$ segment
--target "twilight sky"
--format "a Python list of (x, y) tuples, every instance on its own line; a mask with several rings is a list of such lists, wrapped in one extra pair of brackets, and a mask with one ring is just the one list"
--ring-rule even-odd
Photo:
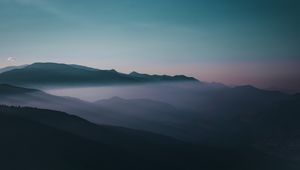
[(140, 72), (164, 74), (186, 74), (205, 81), (222, 82), (226, 84), (251, 84), (265, 88), (277, 88), (300, 92), (300, 1), (296, 0), (161, 0), (0, 0), (0, 67), (25, 64), (36, 62), (54, 62), (73, 63), (96, 67), (102, 69), (109, 69), (113, 68), (123, 72), (129, 72), (133, 70)]

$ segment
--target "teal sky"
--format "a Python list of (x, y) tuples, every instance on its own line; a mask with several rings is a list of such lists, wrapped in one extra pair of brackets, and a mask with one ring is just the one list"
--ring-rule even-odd
[[(300, 85), (300, 18), (300, 2), (295, 0), (158, 0), (22, 0), (0, 0), (0, 67), (25, 64), (36, 62), (55, 62), (74, 63), (106, 69), (114, 68), (124, 72), (129, 72), (133, 70), (150, 73), (185, 74), (194, 76), (201, 80), (222, 82), (228, 84), (252, 84), (266, 88), (278, 88), (296, 90)], [(7, 61), (8, 57), (12, 57), (16, 60)]]

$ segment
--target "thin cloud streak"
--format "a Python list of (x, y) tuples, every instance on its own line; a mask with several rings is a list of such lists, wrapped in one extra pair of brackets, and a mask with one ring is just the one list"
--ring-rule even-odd
[(1, 0), (0, 2), (5, 3), (12, 3), (10, 2), (16, 3), (20, 5), (26, 6), (30, 6), (35, 8), (39, 10), (47, 13), (51, 15), (55, 16), (59, 18), (68, 20), (76, 17), (71, 14), (67, 13), (62, 10), (61, 10), (53, 3), (48, 2), (50, 1), (44, 0), (8, 0)]

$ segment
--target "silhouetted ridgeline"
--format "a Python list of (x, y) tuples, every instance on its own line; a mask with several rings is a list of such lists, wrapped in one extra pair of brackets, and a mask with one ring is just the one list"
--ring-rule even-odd
[(37, 85), (46, 86), (69, 85), (94, 85), (117, 84), (123, 84), (161, 82), (193, 81), (198, 82), (195, 78), (183, 76), (183, 75), (174, 76), (162, 75), (149, 75), (136, 73), (134, 74), (126, 74), (120, 73), (114, 70), (100, 70), (78, 65), (72, 65), (52, 63), (36, 63), (23, 67), (15, 69), (10, 69), (0, 74), (0, 83), (5, 83), (17, 85)]
[(0, 84), (0, 96), (3, 95), (1, 96), (6, 95), (15, 95), (29, 93), (38, 92), (38, 90), (25, 88), (12, 86), (7, 84)]
[(20, 66), (10, 66), (2, 68), (0, 68), (0, 73), (6, 72), (12, 70), (16, 69), (20, 69), (25, 67), (28, 65), (22, 65)]

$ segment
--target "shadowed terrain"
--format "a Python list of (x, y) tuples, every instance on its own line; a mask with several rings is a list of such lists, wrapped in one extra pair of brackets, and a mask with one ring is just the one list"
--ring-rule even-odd
[[(204, 91), (200, 90), (191, 94), (191, 96), (199, 96), (202, 100), (195, 98), (193, 100), (199, 106), (199, 110), (185, 110), (181, 107), (177, 108), (167, 103), (146, 99), (123, 99), (118, 97), (114, 97), (110, 99), (100, 100), (93, 103), (80, 100), (73, 98), (53, 96), (38, 90), (29, 89), (6, 85), (0, 85), (2, 91), (7, 93), (1, 93), (0, 103), (18, 106), (31, 106), (66, 111), (98, 124), (112, 125), (149, 131), (159, 134), (173, 137), (194, 145), (233, 150), (240, 150), (244, 154), (250, 151), (263, 153), (271, 157), (275, 157), (279, 160), (289, 162), (289, 168), (298, 167), (299, 155), (300, 148), (299, 143), (299, 107), (300, 102), (299, 95), (289, 95), (277, 92), (261, 90), (250, 86), (244, 86), (232, 88), (218, 88)], [(91, 130), (84, 131), (81, 127), (75, 131), (83, 131), (79, 135), (98, 140), (99, 136), (94, 136)], [(31, 115), (31, 119), (38, 120), (47, 123), (48, 118), (44, 116)], [(59, 119), (54, 121), (61, 125)], [(62, 126), (66, 131), (71, 130)]]
[(271, 166), (269, 163), (274, 158), (268, 158), (258, 152), (243, 150), (245, 151), (220, 148), (202, 147), (188, 144), (171, 138), (147, 132), (127, 129), (118, 127), (95, 125), (77, 117), (68, 115), (64, 113), (46, 110), (27, 108), (0, 106), (0, 123), (1, 139), (0, 143), (1, 151), (0, 155), (1, 161), (0, 169), (50, 169), (73, 169), (115, 169), (198, 169), (203, 168), (208, 169), (251, 169), (254, 167), (258, 169), (262, 169), (270, 167), (276, 168), (285, 166), (283, 162), (277, 162)]
[(89, 0), (0, 0), (0, 170), (300, 170), (300, 13), (300, 0)]
[[(20, 68), (15, 68), (0, 75), (16, 73), (21, 76), (15, 81), (23, 80), (32, 82), (33, 78), (23, 77), (25, 73), (32, 74), (33, 69), (38, 81), (55, 83), (57, 76), (59, 84), (64, 82), (72, 87), (92, 79), (86, 80), (87, 75), (100, 74), (108, 74), (109, 80), (124, 80), (128, 78), (153, 83), (145, 84), (125, 85), (95, 88), (85, 95), (98, 95), (100, 100), (87, 101), (72, 97), (65, 97), (63, 92), (69, 90), (63, 85), (58, 97), (40, 90), (15, 86), (7, 84), (0, 84), (0, 104), (11, 106), (22, 106), (49, 109), (45, 110), (26, 108), (1, 106), (3, 134), (8, 135), (2, 146), (17, 145), (16, 150), (11, 152), (5, 148), (2, 157), (22, 149), (18, 142), (23, 141), (33, 152), (33, 157), (28, 156), (28, 149), (19, 153), (29, 159), (22, 163), (40, 159), (41, 164), (35, 165), (31, 162), (30, 165), (37, 169), (42, 165), (57, 161), (53, 166), (65, 169), (77, 167), (80, 169), (99, 168), (98, 162), (101, 160), (105, 162), (103, 166), (118, 170), (120, 165), (112, 165), (114, 158), (128, 169), (134, 169), (150, 162), (157, 162), (146, 168), (153, 169), (197, 169), (201, 167), (207, 169), (217, 169), (224, 167), (231, 169), (298, 169), (300, 157), (300, 142), (299, 109), (300, 101), (299, 94), (292, 95), (279, 92), (259, 89), (252, 86), (242, 86), (230, 87), (216, 83), (209, 83), (187, 80), (178, 82), (177, 78), (185, 78), (180, 76), (175, 77), (150, 75), (133, 72), (127, 75), (111, 70), (105, 71), (77, 65), (70, 65), (47, 63), (39, 63)], [(56, 152), (63, 157), (57, 159), (51, 156), (53, 149), (49, 150), (50, 156), (44, 159), (37, 156), (44, 149), (34, 142), (40, 140), (39, 135), (43, 139), (42, 143), (49, 145), (53, 143), (60, 148)], [(100, 150), (109, 156), (95, 159), (77, 156), (89, 153), (100, 155)], [(80, 76), (82, 72), (84, 79), (80, 82), (73, 82), (68, 78)], [(68, 155), (69, 152), (62, 152), (63, 148), (68, 148), (75, 152), (76, 158)], [(66, 166), (59, 166), (59, 162), (67, 155), (68, 159)], [(103, 92), (107, 92), (107, 98), (100, 97)], [(83, 86), (79, 97), (86, 92)], [(121, 79), (109, 79), (116, 76), (121, 76)], [(90, 148), (81, 148), (87, 143)], [(54, 75), (45, 76), (46, 72)], [(42, 132), (49, 133), (48, 137)], [(200, 158), (201, 165), (197, 165)], [(11, 161), (7, 161), (7, 168)], [(99, 83), (103, 83), (102, 79)]]

